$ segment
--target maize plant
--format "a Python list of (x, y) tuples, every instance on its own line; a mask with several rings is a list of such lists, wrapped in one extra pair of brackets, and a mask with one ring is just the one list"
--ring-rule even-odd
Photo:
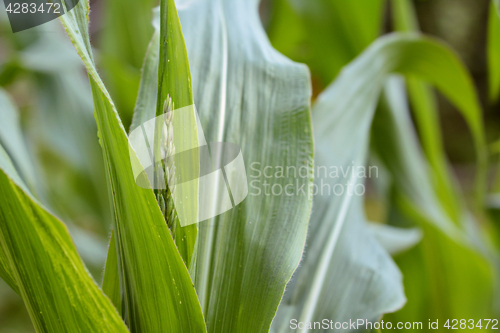
[[(438, 2), (466, 12), (464, 5), (448, 1), (372, 0), (169, 0), (151, 1), (111, 0), (91, 1), (60, 0), (61, 12), (25, 30), (26, 21), (15, 22), (33, 2), (35, 13), (58, 8), (59, 2), (5, 0), (5, 10), (0, 19), (0, 250), (0, 333), (21, 332), (243, 333), (424, 331), (457, 329), (482, 332), (500, 329), (499, 257), (500, 215), (498, 98), (500, 90), (500, 3), (480, 1), (488, 20), (462, 20), (464, 25), (487, 24), (484, 47), (487, 57), (487, 84), (479, 84), (470, 66), (452, 46), (431, 33), (419, 32), (423, 10), (439, 10)], [(443, 108), (450, 109), (464, 129), (452, 133), (470, 166), (463, 177), (450, 153)], [(456, 20), (452, 26), (457, 39), (467, 34)]]

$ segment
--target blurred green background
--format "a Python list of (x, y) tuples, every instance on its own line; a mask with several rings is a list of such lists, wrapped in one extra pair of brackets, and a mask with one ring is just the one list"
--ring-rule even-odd
[[(32, 154), (37, 188), (47, 207), (67, 222), (75, 243), (96, 281), (100, 282), (111, 222), (111, 214), (100, 149), (86, 73), (58, 21), (12, 35), (3, 6), (0, 5), (0, 86), (8, 92), (18, 109), (23, 132)], [(399, 29), (394, 9), (399, 1), (361, 0), (264, 0), (260, 5), (261, 18), (271, 42), (276, 49), (293, 60), (307, 64), (311, 71), (313, 99), (337, 76), (342, 67), (352, 60), (380, 35)], [(153, 31), (151, 24), (152, 12), (158, 1), (146, 0), (93, 0), (91, 4), (90, 29), (100, 71), (127, 129), (130, 124), (138, 89), (143, 58)], [(500, 180), (497, 174), (500, 145), (493, 145), (500, 137), (500, 102), (491, 98), (490, 69), (488, 63), (488, 24), (490, 16), (490, 0), (423, 0), (412, 2), (420, 31), (446, 41), (459, 55), (473, 76), (483, 108), (487, 140), (492, 145), (489, 178), (490, 192), (500, 191)], [(433, 317), (453, 318), (460, 314), (466, 317), (472, 308), (477, 313), (499, 314), (494, 309), (484, 308), (485, 304), (500, 302), (493, 294), (473, 304), (474, 291), (462, 289), (485, 272), (450, 270), (447, 275), (442, 273), (444, 262), (429, 262), (433, 251), (453, 251), (458, 268), (461, 260), (475, 260), (470, 253), (425, 229), (423, 242), (394, 258), (404, 273), (408, 304), (396, 314), (387, 315), (384, 319), (414, 321)], [(443, 145), (452, 170), (466, 197), (471, 202), (476, 161), (473, 141), (465, 121), (449, 102), (437, 95), (439, 128), (442, 132)], [(34, 331), (29, 318), (20, 298), (0, 280), (0, 333)], [(380, 222), (398, 219), (398, 212), (391, 209), (377, 193), (376, 184), (372, 184), (365, 203), (369, 220)], [(499, 202), (493, 194), (490, 198), (489, 215), (481, 214), (477, 216), (492, 244), (500, 244)], [(475, 269), (482, 270), (480, 263)]]

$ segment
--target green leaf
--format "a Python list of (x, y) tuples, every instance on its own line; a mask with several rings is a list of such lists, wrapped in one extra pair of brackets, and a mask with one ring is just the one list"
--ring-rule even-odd
[[(158, 84), (156, 108), (156, 116), (163, 115), (165, 102), (169, 97), (174, 105), (174, 110), (194, 105), (191, 81), (191, 76), (187, 52), (177, 11), (173, 0), (161, 0), (160, 5), (160, 42), (158, 64)], [(198, 141), (197, 121), (194, 108), (189, 113), (184, 111), (173, 113), (174, 134), (173, 141), (176, 151), (184, 151), (199, 146)], [(168, 224), (173, 233), (176, 244), (187, 266), (190, 266), (193, 255), (198, 230), (197, 223), (181, 227), (178, 215)], [(176, 213), (196, 222), (198, 215), (198, 206), (194, 204), (188, 204), (184, 200), (184, 204), (175, 206)], [(199, 198), (198, 180), (193, 180), (189, 189), (187, 183), (180, 190), (177, 186), (176, 196), (195, 198)], [(199, 157), (194, 154), (190, 165), (180, 165), (176, 166), (185, 170), (189, 168), (195, 168), (199, 166)]]
[[(398, 257), (397, 261), (405, 275), (405, 290), (408, 290), (408, 306), (387, 318), (395, 322), (408, 318), (418, 316), (419, 321), (429, 317), (445, 320), (449, 318), (464, 317), (477, 319), (490, 316), (490, 297), (493, 293), (492, 278), (492, 267), (481, 239), (477, 239), (478, 228), (477, 223), (466, 216), (461, 216), (462, 222), (458, 227), (447, 213), (444, 205), (438, 199), (438, 194), (427, 172), (427, 166), (419, 148), (417, 136), (412, 126), (402, 81), (391, 82), (386, 91), (388, 106), (380, 108), (375, 116), (372, 135), (374, 148), (393, 177), (393, 209), (397, 215), (391, 214), (389, 222), (399, 225), (411, 222), (421, 227), (426, 234), (421, 243), (414, 249)], [(462, 293), (455, 292), (462, 289)]]
[[(6, 92), (0, 89), (0, 101), (3, 123), (5, 127), (2, 131), (2, 143), (11, 148), (12, 155), (16, 160), (17, 171), (11, 162), (10, 158), (0, 145), (0, 167), (26, 197), (31, 205), (38, 205), (38, 202), (34, 199), (24, 181), (18, 175), (17, 170), (27, 170), (34, 174), (32, 162), (22, 135), (18, 118), (18, 110), (10, 100)], [(39, 306), (35, 303), (40, 301), (41, 297), (36, 301), (31, 294), (28, 302), (23, 295), (16, 280), (15, 273), (11, 268), (9, 264), (8, 252), (0, 245), (0, 275), (9, 285), (12, 289), (25, 298), (26, 303), (31, 302), (33, 306)], [(52, 278), (52, 282), (47, 282), (47, 290), (44, 291), (50, 294), (50, 288), (54, 285), (55, 281), (61, 280), (61, 276), (55, 276), (59, 273), (54, 273), (48, 265), (40, 265), (32, 268), (32, 274), (39, 275), (39, 271), (47, 272), (47, 276)], [(74, 266), (81, 266), (76, 268), (76, 273), (79, 280), (89, 279), (94, 283), (88, 275), (87, 269), (80, 269), (83, 265), (79, 263)], [(45, 215), (49, 216), (48, 220), (55, 221), (49, 223), (59, 225), (66, 231), (60, 222), (48, 214), (45, 208), (41, 207)], [(71, 282), (76, 285), (74, 290), (68, 292), (68, 295), (82, 287), (85, 290), (90, 287), (86, 284), (82, 284), (78, 282)], [(116, 318), (121, 321), (118, 315), (111, 305), (105, 300), (106, 311), (111, 311)], [(44, 246), (55, 251), (61, 251), (57, 245), (51, 245), (42, 239)], [(38, 313), (31, 317), (36, 321), (44, 322), (47, 316), (43, 315), (41, 319), (38, 318)], [(96, 322), (96, 326), (95, 330), (107, 330), (111, 327), (104, 325), (99, 328), (99, 322)], [(70, 239), (64, 246), (71, 246), (69, 252), (76, 252), (73, 244)], [(74, 236), (82, 237), (82, 231), (78, 229), (72, 231)], [(78, 328), (66, 328), (66, 330), (72, 332), (78, 329), (84, 329), (84, 323)], [(87, 296), (82, 298), (83, 301), (94, 302), (91, 297)], [(72, 266), (71, 262), (64, 264), (64, 260), (62, 260), (63, 265)], [(116, 327), (116, 330), (126, 327), (121, 323), (121, 327)], [(96, 259), (96, 254), (92, 252), (92, 259)], [(32, 183), (32, 187), (38, 188), (37, 184)], [(82, 309), (86, 306), (93, 306), (83, 303)], [(11, 215), (17, 218), (22, 218), (17, 215)], [(84, 244), (88, 244), (88, 239), (86, 239)], [(72, 274), (67, 272), (62, 274)], [(38, 178), (35, 183), (39, 182)], [(11, 195), (15, 197), (15, 193)]]
[(176, 109), (191, 105), (193, 104), (193, 100), (191, 82), (191, 76), (188, 57), (179, 19), (175, 5), (174, 0), (161, 0), (160, 13), (160, 49), (158, 71), (158, 98), (156, 112), (156, 116), (162, 115), (163, 111), (164, 101), (169, 94), (172, 99)]
[(115, 216), (114, 228), (122, 294), (122, 313), (132, 332), (205, 332), (205, 326), (199, 303), (188, 272), (168, 230), (152, 190), (138, 187), (135, 182), (130, 161), (128, 139), (113, 103), (96, 70), (92, 56), (88, 32), (88, 1), (81, 0), (73, 10), (60, 17), (61, 21), (84, 63), (88, 71), (94, 100), (95, 115), (104, 156)]
[[(155, 27), (155, 32), (148, 47), (142, 70), (142, 74), (139, 92), (129, 133), (142, 124), (155, 117), (157, 108), (161, 108), (157, 112), (163, 112), (163, 104), (157, 106), (157, 96), (159, 75), (158, 66), (160, 55), (159, 43), (160, 39), (160, 23), (158, 18), (153, 24)], [(159, 98), (165, 100), (167, 95), (171, 97), (174, 101), (178, 99), (185, 107), (193, 104), (192, 96), (191, 79), (185, 46), (181, 48), (173, 50), (180, 50), (179, 54), (169, 54), (168, 50), (164, 56), (166, 60), (164, 72), (164, 76), (170, 78), (171, 76), (180, 78), (169, 83), (166, 79), (165, 85), (166, 95)], [(197, 237), (197, 225), (190, 225), (185, 227), (175, 226), (175, 243), (188, 268), (192, 266), (192, 260), (196, 254), (195, 245)], [(174, 41), (173, 37), (168, 41), (169, 45), (179, 43), (184, 46), (184, 40), (182, 35), (177, 35)], [(173, 58), (187, 58), (181, 61), (184, 67), (171, 66), (177, 62)], [(177, 87), (187, 89), (182, 93), (177, 95), (176, 90)], [(173, 59), (171, 63), (166, 59), (169, 57)], [(196, 129), (194, 129), (192, 134), (197, 135)], [(176, 218), (175, 224), (179, 224), (178, 218)], [(180, 32), (180, 22), (177, 28)], [(178, 17), (174, 17), (173, 19), (178, 21)], [(194, 114), (191, 120), (195, 121)]]
[[(31, 84), (22, 103), (29, 105), (25, 115), (23, 131), (30, 138), (29, 147), (32, 153), (25, 165), (36, 170), (36, 197), (64, 220), (82, 257), (94, 276), (100, 276), (105, 258), (105, 242), (95, 233), (108, 234), (111, 216), (101, 150), (95, 133), (97, 128), (92, 114), (93, 106), (88, 78), (82, 72), (83, 65), (77, 53), (59, 22), (53, 21), (42, 27), (35, 27), (29, 34), (34, 39), (21, 50), (14, 53)], [(21, 40), (24, 33), (12, 35), (14, 40)], [(49, 29), (52, 33), (43, 33), (43, 29)]]
[[(91, 96), (87, 81), (83, 81), (81, 70), (81, 61), (61, 26), (55, 21), (54, 33), (50, 34), (50, 38), (44, 35), (18, 53), (23, 70), (30, 75), (38, 94), (30, 94), (34, 111), (23, 131), (32, 139), (29, 148), (24, 139), (19, 118), (19, 112), (5, 92), (0, 91), (0, 110), (3, 128), (0, 132), (0, 140), (11, 156), (17, 170), (23, 177), (24, 182), (29, 185), (31, 193), (65, 221), (68, 226), (74, 242), (88, 267), (95, 276), (100, 275), (106, 254), (99, 250), (105, 248), (100, 238), (78, 226), (78, 219), (84, 214), (90, 222), (98, 219), (102, 212), (108, 212), (100, 199), (107, 197), (107, 188), (103, 187), (104, 169), (102, 165), (102, 157), (96, 138), (92, 133), (96, 127), (91, 113), (92, 101), (84, 99)], [(97, 223), (91, 227), (101, 228), (107, 232), (108, 227)]]
[(0, 146), (0, 195), (4, 198), (0, 207), (0, 247), (3, 253), (0, 257), (3, 265), (8, 262), (11, 278), (6, 281), (22, 296), (37, 332), (129, 332), (111, 302), (102, 293), (85, 268), (64, 225), (52, 215), (32, 197), (14, 169), (4, 150)]
[[(335, 321), (363, 318), (376, 321), (383, 313), (394, 311), (404, 305), (404, 299), (400, 274), (386, 254), (373, 239), (373, 235), (366, 231), (360, 196), (339, 195), (315, 197), (315, 209), (311, 218), (309, 237), (310, 247), (288, 290), (278, 316), (282, 320), (275, 320), (277, 331), (285, 331), (289, 318), (300, 318), (299, 321), (319, 321), (323, 318), (331, 318), (333, 313)], [(315, 130), (316, 156), (315, 165), (333, 167), (363, 166), (366, 161), (372, 123), (378, 100), (389, 75), (396, 73), (414, 76), (431, 82), (461, 110), (473, 125), (479, 151), (483, 152), (482, 125), (479, 121), (480, 109), (472, 83), (463, 66), (449, 49), (432, 39), (413, 34), (394, 34), (379, 39), (359, 57), (344, 69), (334, 83), (319, 96), (313, 110), (313, 122)], [(410, 199), (418, 204), (420, 210), (427, 207), (435, 220), (435, 226), (444, 232), (452, 234), (456, 228), (441, 210), (436, 212), (433, 205), (425, 205), (434, 199), (423, 194), (432, 193), (431, 184), (416, 177), (412, 177), (404, 183), (398, 178)], [(343, 176), (335, 179), (315, 179), (319, 189), (325, 184), (331, 187), (357, 182), (356, 177)], [(397, 173), (406, 168), (417, 169), (417, 175), (426, 174), (424, 169), (412, 164), (413, 160), (401, 158), (399, 162), (404, 165), (390, 163)], [(391, 156), (402, 152), (380, 149)], [(407, 186), (411, 180), (413, 187)]]
[[(207, 142), (233, 142), (240, 146), (244, 157), (248, 181), (259, 187), (262, 192), (252, 189), (246, 199), (232, 210), (199, 224), (197, 260), (193, 270), (196, 286), (209, 332), (267, 332), (287, 284), (301, 257), (311, 208), (310, 186), (313, 178), (309, 169), (302, 177), (291, 175), (265, 177), (262, 171), (265, 166), (298, 168), (312, 166), (313, 145), (309, 110), (310, 84), (307, 68), (283, 57), (272, 48), (262, 28), (258, 14), (256, 1), (223, 1), (178, 2), (178, 11), (188, 52), (193, 84), (193, 94)], [(301, 188), (305, 192), (290, 196), (284, 194), (268, 195), (264, 194), (264, 182), (276, 189), (290, 184), (295, 188)]]

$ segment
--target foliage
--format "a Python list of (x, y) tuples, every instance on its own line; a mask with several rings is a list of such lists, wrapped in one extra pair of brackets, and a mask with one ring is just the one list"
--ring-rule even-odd
[[(358, 319), (397, 322), (438, 320), (495, 318), (493, 298), (497, 297), (499, 259), (494, 237), (498, 187), (489, 195), (487, 175), (489, 154), (482, 109), (473, 80), (466, 66), (447, 44), (418, 32), (418, 18), (411, 0), (327, 0), (274, 0), (266, 32), (260, 22), (258, 0), (163, 0), (153, 12), (153, 1), (105, 1), (102, 30), (95, 40), (89, 29), (89, 0), (81, 0), (75, 8), (59, 18), (76, 52), (61, 33), (47, 34), (44, 27), (59, 31), (55, 22), (9, 37), (10, 57), (0, 63), (0, 273), (0, 277), (22, 298), (36, 332), (290, 332), (290, 319), (307, 322), (328, 318), (340, 322)], [(200, 223), (181, 228), (172, 202), (163, 200), (170, 192), (137, 187), (130, 160), (140, 163), (130, 147), (127, 133), (165, 111), (165, 104), (177, 109), (195, 104), (207, 142), (233, 142), (241, 148), (251, 193), (232, 210)], [(453, 104), (468, 126), (476, 151), (476, 174), (472, 200), (468, 201), (446, 155), (439, 120), (439, 106), (433, 87)], [(499, 18), (495, 1), (490, 8), (488, 49), (490, 101), (499, 99)], [(324, 189), (353, 188), (359, 185), (370, 190), (362, 195), (335, 192), (323, 193)], [(337, 177), (321, 176), (320, 167), (354, 168)], [(373, 180), (356, 174), (354, 167), (377, 167)], [(372, 199), (386, 214), (373, 215), (368, 206)], [(250, 185), (262, 184), (283, 190), (278, 194)], [(287, 169), (286, 174), (266, 173), (265, 167)], [(104, 265), (102, 287), (94, 282)], [(306, 189), (289, 196), (286, 187)], [(287, 172), (305, 167), (306, 175)], [(82, 62), (88, 75), (88, 82), (81, 76)], [(197, 181), (189, 195), (198, 196)], [(184, 128), (198, 141), (196, 130)], [(322, 331), (305, 327), (296, 332)], [(103, 241), (108, 237), (107, 260)]]

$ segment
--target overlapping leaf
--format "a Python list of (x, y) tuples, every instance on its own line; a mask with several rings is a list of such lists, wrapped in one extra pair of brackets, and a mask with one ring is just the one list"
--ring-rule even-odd
[[(316, 321), (333, 316), (336, 322), (360, 318), (375, 319), (385, 312), (393, 311), (403, 305), (402, 287), (399, 274), (387, 256), (373, 241), (363, 225), (361, 198), (344, 195), (331, 198), (321, 196), (317, 199), (311, 222), (310, 236), (313, 242), (282, 306), (280, 315), (282, 326), (276, 321), (276, 330), (285, 329), (290, 318), (298, 318), (302, 321)], [(315, 139), (317, 150), (316, 165), (336, 166), (363, 165), (366, 161), (371, 123), (381, 91), (389, 74), (398, 73), (419, 77), (433, 83), (463, 112), (472, 124), (479, 150), (484, 153), (484, 145), (479, 118), (480, 108), (470, 79), (465, 73), (464, 67), (446, 47), (430, 39), (414, 35), (393, 35), (380, 39), (346, 68), (329, 88), (319, 96), (313, 111), (313, 123), (315, 127)], [(446, 233), (454, 234), (453, 224), (428, 194), (433, 192), (428, 181), (418, 178), (425, 171), (410, 163), (414, 160), (401, 158), (400, 164), (394, 163), (390, 164), (402, 178), (408, 168), (417, 174), (410, 174), (411, 178), (401, 183), (402, 189), (420, 209), (427, 209), (426, 213), (436, 220), (435, 225)], [(345, 184), (353, 179), (341, 178), (325, 181), (329, 185)], [(346, 267), (350, 268), (349, 273), (351, 279), (345, 280)], [(357, 248), (348, 250), (347, 246), (356, 244)], [(317, 180), (318, 189), (324, 184)]]
[[(476, 229), (472, 221), (466, 221), (470, 227), (463, 229), (457, 226), (447, 212), (446, 207), (438, 198), (438, 193), (427, 170), (430, 166), (426, 164), (419, 147), (415, 131), (412, 127), (402, 81), (391, 82), (386, 92), (388, 103), (380, 108), (375, 117), (372, 131), (373, 147), (393, 178), (392, 212), (389, 218), (389, 223), (402, 226), (408, 222), (418, 225), (425, 232), (422, 242), (414, 249), (397, 257), (396, 260), (405, 275), (405, 289), (408, 294), (408, 304), (400, 311), (385, 318), (393, 322), (397, 322), (410, 317), (421, 320), (432, 317), (444, 321), (448, 318), (467, 317), (477, 320), (483, 317), (491, 316), (490, 309), (493, 291), (492, 282), (493, 275), (491, 263), (483, 249), (474, 242)], [(457, 294), (455, 290), (468, 290)]]
[(122, 313), (132, 332), (146, 331), (177, 332), (202, 332), (206, 330), (198, 300), (187, 270), (175, 245), (151, 189), (144, 189), (136, 186), (129, 157), (127, 136), (108, 93), (96, 71), (91, 50), (88, 32), (88, 1), (81, 1), (73, 10), (60, 18), (88, 71), (94, 100), (95, 113), (109, 181), (111, 188), (111, 198), (115, 212), (114, 229), (122, 295)]
[[(194, 99), (205, 135), (208, 142), (233, 142), (240, 146), (244, 157), (248, 179), (255, 187), (244, 201), (232, 210), (217, 217), (199, 224), (198, 254), (193, 274), (209, 332), (267, 332), (286, 285), (297, 265), (302, 253), (311, 206), (310, 186), (312, 177), (310, 170), (303, 173), (304, 177), (264, 175), (262, 169), (266, 167), (300, 168), (312, 166), (312, 142), (309, 109), (310, 88), (307, 69), (288, 60), (272, 49), (262, 29), (257, 10), (257, 1), (181, 1), (177, 3), (188, 53), (193, 82)], [(265, 182), (276, 189), (289, 185), (301, 187), (303, 192), (288, 196), (282, 191), (276, 195), (264, 192)], [(135, 115), (140, 119), (150, 119), (154, 110), (143, 109), (149, 116)]]
[[(163, 114), (165, 102), (169, 97), (175, 110), (193, 105), (193, 98), (190, 68), (185, 43), (175, 5), (173, 1), (162, 0), (160, 8), (160, 26), (159, 32), (160, 42), (158, 64), (158, 84), (156, 108), (156, 116)], [(183, 151), (199, 146), (195, 108), (188, 112), (173, 112), (174, 128), (173, 143), (177, 151)], [(184, 260), (189, 267), (193, 258), (196, 254), (195, 246), (197, 235), (197, 223), (182, 227), (177, 215), (169, 225), (173, 233), (176, 244)], [(195, 179), (181, 188), (178, 187), (175, 195), (184, 197), (199, 198), (198, 180)], [(184, 205), (177, 205), (175, 208), (179, 216), (191, 217), (194, 221), (198, 215), (198, 206), (185, 203)], [(185, 172), (188, 167), (194, 170), (199, 167), (199, 157), (194, 154), (189, 164), (177, 165), (178, 168), (183, 168)], [(177, 134), (180, 130), (182, 133)]]
[(88, 273), (79, 256), (69, 234), (64, 225), (51, 214), (29, 194), (29, 190), (18, 175), (5, 151), (0, 145), (0, 193), (3, 199), (0, 209), (0, 240), (2, 273), (8, 273), (6, 280), (23, 298), (35, 328), (39, 332), (129, 332), (115, 308), (103, 294)]

